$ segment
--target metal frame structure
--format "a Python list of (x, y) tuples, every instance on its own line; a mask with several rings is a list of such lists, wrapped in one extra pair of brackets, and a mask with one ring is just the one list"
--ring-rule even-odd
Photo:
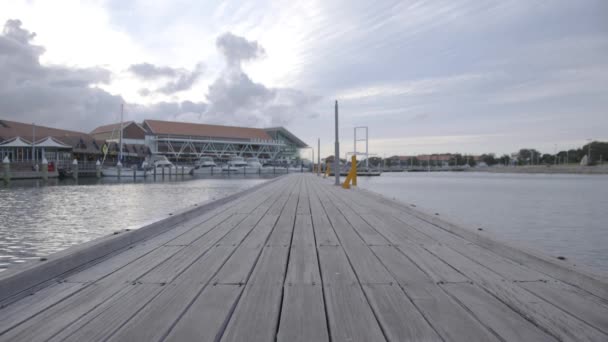
[[(287, 145), (284, 141), (273, 140), (224, 140), (211, 138), (166, 136), (149, 136), (149, 145), (153, 153), (166, 155), (175, 158), (199, 158), (203, 156), (210, 156), (221, 159), (236, 155), (240, 156), (261, 157), (265, 157), (271, 160), (276, 160)], [(166, 147), (166, 151), (158, 149), (161, 147)]]
[[(356, 156), (361, 155), (365, 156), (366, 162), (366, 167), (369, 168), (369, 163), (368, 142), (368, 137), (369, 135), (368, 126), (356, 126), (358, 127), (354, 127), (354, 152), (350, 153), (351, 154)], [(357, 142), (359, 142), (360, 141), (365, 141), (365, 153), (358, 153), (357, 150)], [(365, 138), (361, 139), (357, 139), (357, 131), (362, 129), (366, 130), (365, 131)]]

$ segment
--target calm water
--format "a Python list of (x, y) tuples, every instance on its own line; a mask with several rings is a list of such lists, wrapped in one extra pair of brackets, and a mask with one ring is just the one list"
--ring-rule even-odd
[(608, 175), (554, 175), (506, 174), (437, 172), (433, 173), (385, 173), (380, 177), (360, 178), (359, 183), (361, 187), (378, 192), (388, 197), (392, 197), (409, 204), (415, 204), (418, 208), (431, 213), (438, 213), (444, 218), (473, 229), (480, 227), (493, 233), (500, 238), (540, 251), (549, 256), (566, 256), (570, 261), (586, 266), (590, 271), (608, 277)]
[(81, 179), (78, 186), (72, 181), (50, 181), (51, 186), (41, 186), (41, 181), (14, 181), (9, 188), (0, 185), (0, 272), (16, 264), (23, 263), (30, 259), (35, 259), (122, 229), (134, 227), (153, 220), (161, 218), (178, 209), (187, 207), (207, 200), (218, 199), (266, 181), (259, 178), (241, 178), (233, 176), (229, 178), (191, 179), (160, 182), (129, 182), (104, 179)]

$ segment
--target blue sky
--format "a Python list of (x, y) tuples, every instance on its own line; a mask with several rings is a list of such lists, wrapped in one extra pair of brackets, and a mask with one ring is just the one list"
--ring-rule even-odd
[[(260, 126), (284, 125), (312, 145), (320, 137), (324, 155), (331, 153), (333, 142), (333, 100), (340, 100), (342, 151), (352, 151), (352, 127), (366, 125), (370, 128), (370, 150), (381, 155), (445, 152), (476, 153), (492, 152), (505, 153), (532, 146), (546, 152), (583, 145), (588, 138), (608, 140), (608, 1), (594, 1), (288, 1), (41, 1), (31, 0), (0, 3), (0, 22), (12, 21), (0, 42), (0, 71), (11, 76), (0, 82), (0, 117), (86, 130), (118, 120), (118, 102), (127, 102), (127, 118), (138, 120), (146, 118)], [(18, 57), (15, 51), (34, 57), (30, 59)]]

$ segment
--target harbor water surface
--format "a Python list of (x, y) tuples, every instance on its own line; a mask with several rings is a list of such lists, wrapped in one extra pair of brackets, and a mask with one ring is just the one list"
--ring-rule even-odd
[(111, 233), (118, 230), (136, 227), (165, 217), (176, 210), (189, 207), (202, 202), (222, 198), (268, 180), (257, 177), (232, 176), (227, 178), (194, 179), (190, 177), (161, 181), (117, 181), (113, 179), (80, 179), (77, 186), (72, 180), (60, 181), (50, 179), (47, 186), (41, 181), (15, 181), (8, 187), (0, 186), (0, 271), (26, 262)]
[(381, 177), (359, 178), (359, 186), (382, 194), (408, 204), (414, 204), (417, 208), (433, 215), (437, 213), (444, 219), (471, 229), (482, 228), (481, 234), (489, 232), (498, 238), (552, 257), (562, 256), (578, 265), (584, 265), (586, 269), (603, 277), (608, 277), (608, 175), (523, 174), (497, 174), (470, 172), (411, 172), (407, 173), (383, 173)]

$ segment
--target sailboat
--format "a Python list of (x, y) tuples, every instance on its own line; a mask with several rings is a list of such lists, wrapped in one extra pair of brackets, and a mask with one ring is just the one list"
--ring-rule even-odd
[[(123, 169), (121, 163), (123, 156), (123, 120), (124, 104), (121, 104), (121, 117), (120, 124), (119, 147), (119, 158), (116, 166), (114, 167), (103, 168), (101, 172), (104, 177), (133, 178), (131, 177), (145, 177), (146, 175), (147, 161), (143, 161), (141, 169), (137, 169), (136, 167), (129, 169)], [(104, 157), (102, 163), (102, 165), (106, 158), (108, 149), (104, 145)]]

